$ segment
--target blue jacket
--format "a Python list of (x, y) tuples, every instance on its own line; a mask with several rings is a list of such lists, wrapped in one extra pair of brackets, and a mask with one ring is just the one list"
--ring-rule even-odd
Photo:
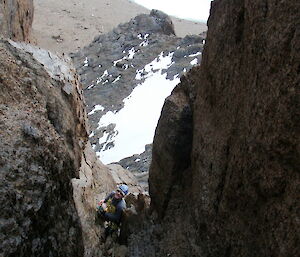
[[(124, 199), (117, 199), (114, 197), (115, 193), (115, 191), (113, 191), (105, 198), (104, 202), (108, 204), (111, 204), (114, 208), (113, 207), (114, 211), (112, 212), (106, 211), (104, 215), (104, 216), (107, 221), (111, 221), (117, 223), (117, 224), (120, 223), (123, 211), (126, 207), (126, 203)], [(109, 210), (109, 207), (108, 208)]]

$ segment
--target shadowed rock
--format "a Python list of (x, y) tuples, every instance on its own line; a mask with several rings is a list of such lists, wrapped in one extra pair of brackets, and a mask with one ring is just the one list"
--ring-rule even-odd
[[(184, 166), (179, 159), (178, 153), (187, 148), (187, 140), (175, 146), (169, 135), (176, 135), (178, 140), (187, 135), (178, 133), (181, 129), (174, 125), (172, 104), (167, 100), (157, 129), (153, 147), (154, 151), (152, 166), (150, 170), (150, 194), (153, 201), (152, 206), (161, 218), (162, 227), (159, 256), (171, 254), (175, 256), (296, 256), (298, 251), (299, 232), (298, 220), (299, 206), (298, 202), (299, 190), (299, 96), (297, 88), (299, 83), (300, 36), (298, 22), (300, 18), (298, 1), (225, 1), (212, 1), (211, 15), (208, 22), (209, 27), (201, 67), (197, 68), (187, 75), (189, 80), (182, 81), (181, 87), (188, 87), (194, 85), (196, 94), (190, 98), (193, 114), (190, 149), (191, 164), (187, 158)], [(180, 96), (175, 90), (170, 99)], [(186, 94), (179, 98), (186, 102)], [(183, 111), (179, 107), (177, 117)], [(176, 168), (178, 163), (183, 165), (180, 169)], [(182, 130), (187, 124), (182, 123)]]

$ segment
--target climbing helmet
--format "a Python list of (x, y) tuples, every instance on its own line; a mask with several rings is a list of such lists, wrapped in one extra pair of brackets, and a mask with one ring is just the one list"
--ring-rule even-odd
[(128, 194), (128, 186), (124, 184), (123, 184), (119, 186), (118, 189), (123, 195), (124, 196)]

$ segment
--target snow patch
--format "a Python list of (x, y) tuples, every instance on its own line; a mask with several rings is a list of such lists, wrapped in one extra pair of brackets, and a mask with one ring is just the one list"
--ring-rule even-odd
[(142, 47), (149, 45), (149, 41), (147, 40), (144, 41), (139, 44), (139, 46), (144, 46)]
[(165, 69), (167, 69), (175, 62), (172, 62), (172, 59), (174, 52), (170, 52), (167, 56), (163, 56), (163, 52), (161, 52), (158, 57), (154, 59), (151, 63), (147, 64), (143, 69), (139, 70), (136, 71), (136, 75), (135, 79), (138, 80), (140, 80), (149, 77), (153, 75), (153, 72)]
[(124, 59), (122, 58), (120, 59), (119, 59), (115, 61), (113, 61), (113, 66), (116, 66), (117, 63), (122, 61)]
[(120, 74), (114, 81), (111, 82), (114, 83), (115, 83), (120, 80), (121, 76)]
[(133, 59), (135, 52), (135, 50), (133, 46), (129, 51), (128, 54), (127, 59)]
[(202, 52), (198, 52), (194, 54), (191, 54), (187, 57), (194, 57), (202, 54), (200, 53)]
[(148, 38), (150, 34), (147, 33), (143, 36), (142, 34), (138, 34), (138, 36), (137, 36), (140, 40), (144, 40)]
[(94, 109), (87, 114), (90, 115), (91, 115), (98, 111), (104, 111), (105, 108), (103, 106), (99, 105), (95, 105)]
[[(96, 83), (97, 85), (103, 81), (103, 78), (107, 77), (109, 75), (107, 70), (105, 70), (101, 76), (96, 79)], [(96, 85), (91, 85), (87, 88), (90, 89)]]
[(197, 65), (198, 63), (198, 59), (197, 58), (193, 59), (190, 63), (192, 65)]
[[(124, 108), (119, 111), (110, 111), (103, 115), (99, 121), (97, 129), (104, 128), (111, 124), (115, 124), (114, 132), (109, 134), (105, 132), (99, 140), (100, 145), (105, 143), (101, 150), (96, 153), (103, 163), (107, 164), (112, 162), (116, 162), (126, 157), (141, 153), (145, 150), (145, 145), (151, 143), (153, 139), (156, 127), (165, 98), (169, 96), (174, 87), (180, 82), (179, 75), (175, 75), (172, 80), (167, 79), (167, 73), (162, 74), (162, 70), (169, 68), (173, 64), (172, 60), (173, 52), (169, 53), (165, 57), (162, 51), (158, 57), (148, 64), (142, 69), (136, 71), (136, 79), (145, 79), (144, 82), (135, 87), (131, 94), (123, 100), (124, 104)], [(129, 51), (134, 54), (134, 47)]]
[(93, 88), (93, 87), (96, 85), (92, 84), (88, 87), (87, 88), (88, 90)]
[[(180, 82), (179, 78), (171, 80), (166, 79), (167, 74), (161, 74), (161, 69), (158, 72), (154, 73), (132, 91), (131, 95), (124, 99), (124, 108), (115, 113), (109, 111), (100, 119), (97, 129), (108, 126), (110, 124), (115, 124), (115, 134), (108, 137), (106, 132), (99, 140), (99, 142), (107, 142), (100, 152), (97, 153), (103, 163), (106, 164), (118, 161), (126, 157), (141, 153), (145, 150), (145, 145), (151, 143), (152, 143), (156, 126), (158, 121), (165, 98), (169, 96), (174, 87)], [(109, 144), (113, 143), (115, 145), (108, 149), (104, 148)]]
[(87, 67), (89, 65), (88, 62), (88, 58), (86, 56), (84, 63), (84, 65), (82, 66)]

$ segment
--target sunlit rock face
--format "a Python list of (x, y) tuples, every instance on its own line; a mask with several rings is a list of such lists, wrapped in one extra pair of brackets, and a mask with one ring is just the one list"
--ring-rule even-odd
[(119, 160), (127, 158), (119, 163), (125, 168), (147, 172), (151, 158), (150, 154), (154, 133), (164, 100), (179, 82), (179, 77), (196, 65), (200, 64), (205, 35), (196, 35), (188, 36), (183, 39), (175, 36), (172, 22), (168, 16), (162, 12), (153, 10), (150, 15), (142, 14), (132, 19), (128, 23), (121, 24), (110, 32), (96, 37), (90, 45), (71, 55), (84, 86), (84, 93), (86, 98), (89, 121), (91, 129), (90, 140), (99, 158), (106, 164), (121, 161)]
[[(299, 125), (299, 112), (297, 87), (299, 83), (300, 36), (298, 25), (300, 18), (298, 1), (225, 1), (219, 0), (212, 3), (211, 15), (208, 22), (209, 28), (201, 66), (192, 71), (173, 94), (166, 102), (154, 139), (152, 166), (150, 170), (150, 193), (152, 200), (152, 206), (161, 219), (162, 228), (160, 235), (160, 257), (168, 254), (179, 256), (297, 256), (299, 234), (297, 221), (299, 188), (299, 137), (297, 133)], [(189, 141), (180, 141), (188, 131), (183, 129), (182, 134), (172, 141), (169, 135), (177, 134), (180, 128), (171, 125), (179, 119), (182, 108), (178, 108), (178, 114), (173, 113), (172, 99), (188, 104), (183, 88), (193, 86), (196, 92), (190, 95), (190, 108), (192, 112), (190, 153), (183, 151)], [(186, 158), (185, 165), (175, 158), (180, 151), (191, 159)], [(171, 113), (176, 119), (170, 119), (167, 113)], [(171, 147), (178, 143), (176, 151)]]
[(1, 218), (0, 229), (0, 256), (83, 256), (83, 246), (78, 216), (73, 202), (71, 179), (77, 176), (80, 166), (82, 150), (87, 140), (86, 123), (86, 116), (81, 88), (76, 75), (68, 62), (61, 59), (47, 51), (39, 49), (29, 45), (1, 40), (0, 45), (0, 132), (1, 136), (0, 145), (0, 191)]
[(4, 0), (0, 2), (0, 34), (4, 37), (9, 38), (16, 41), (21, 41), (30, 42), (31, 38), (31, 34), (33, 18), (34, 9), (33, 4), (33, 0)]
[[(104, 221), (98, 216), (96, 211), (97, 203), (104, 198), (111, 192), (117, 188), (117, 185), (128, 184), (130, 193), (125, 197), (127, 208), (122, 219), (122, 224), (120, 232), (120, 243), (124, 244), (127, 243), (127, 239), (134, 229), (141, 224), (144, 218), (144, 214), (149, 205), (149, 195), (143, 195), (143, 189), (138, 183), (133, 174), (129, 171), (116, 164), (105, 166), (99, 161), (89, 142), (85, 146), (82, 158), (79, 178), (72, 179), (73, 190), (73, 194), (76, 207), (80, 220), (82, 231), (84, 246), (84, 257), (103, 256), (107, 256), (112, 251), (117, 251), (116, 249), (120, 247), (116, 244), (110, 244), (104, 240)], [(122, 245), (123, 250), (128, 248)], [(121, 257), (126, 255), (117, 255)]]

